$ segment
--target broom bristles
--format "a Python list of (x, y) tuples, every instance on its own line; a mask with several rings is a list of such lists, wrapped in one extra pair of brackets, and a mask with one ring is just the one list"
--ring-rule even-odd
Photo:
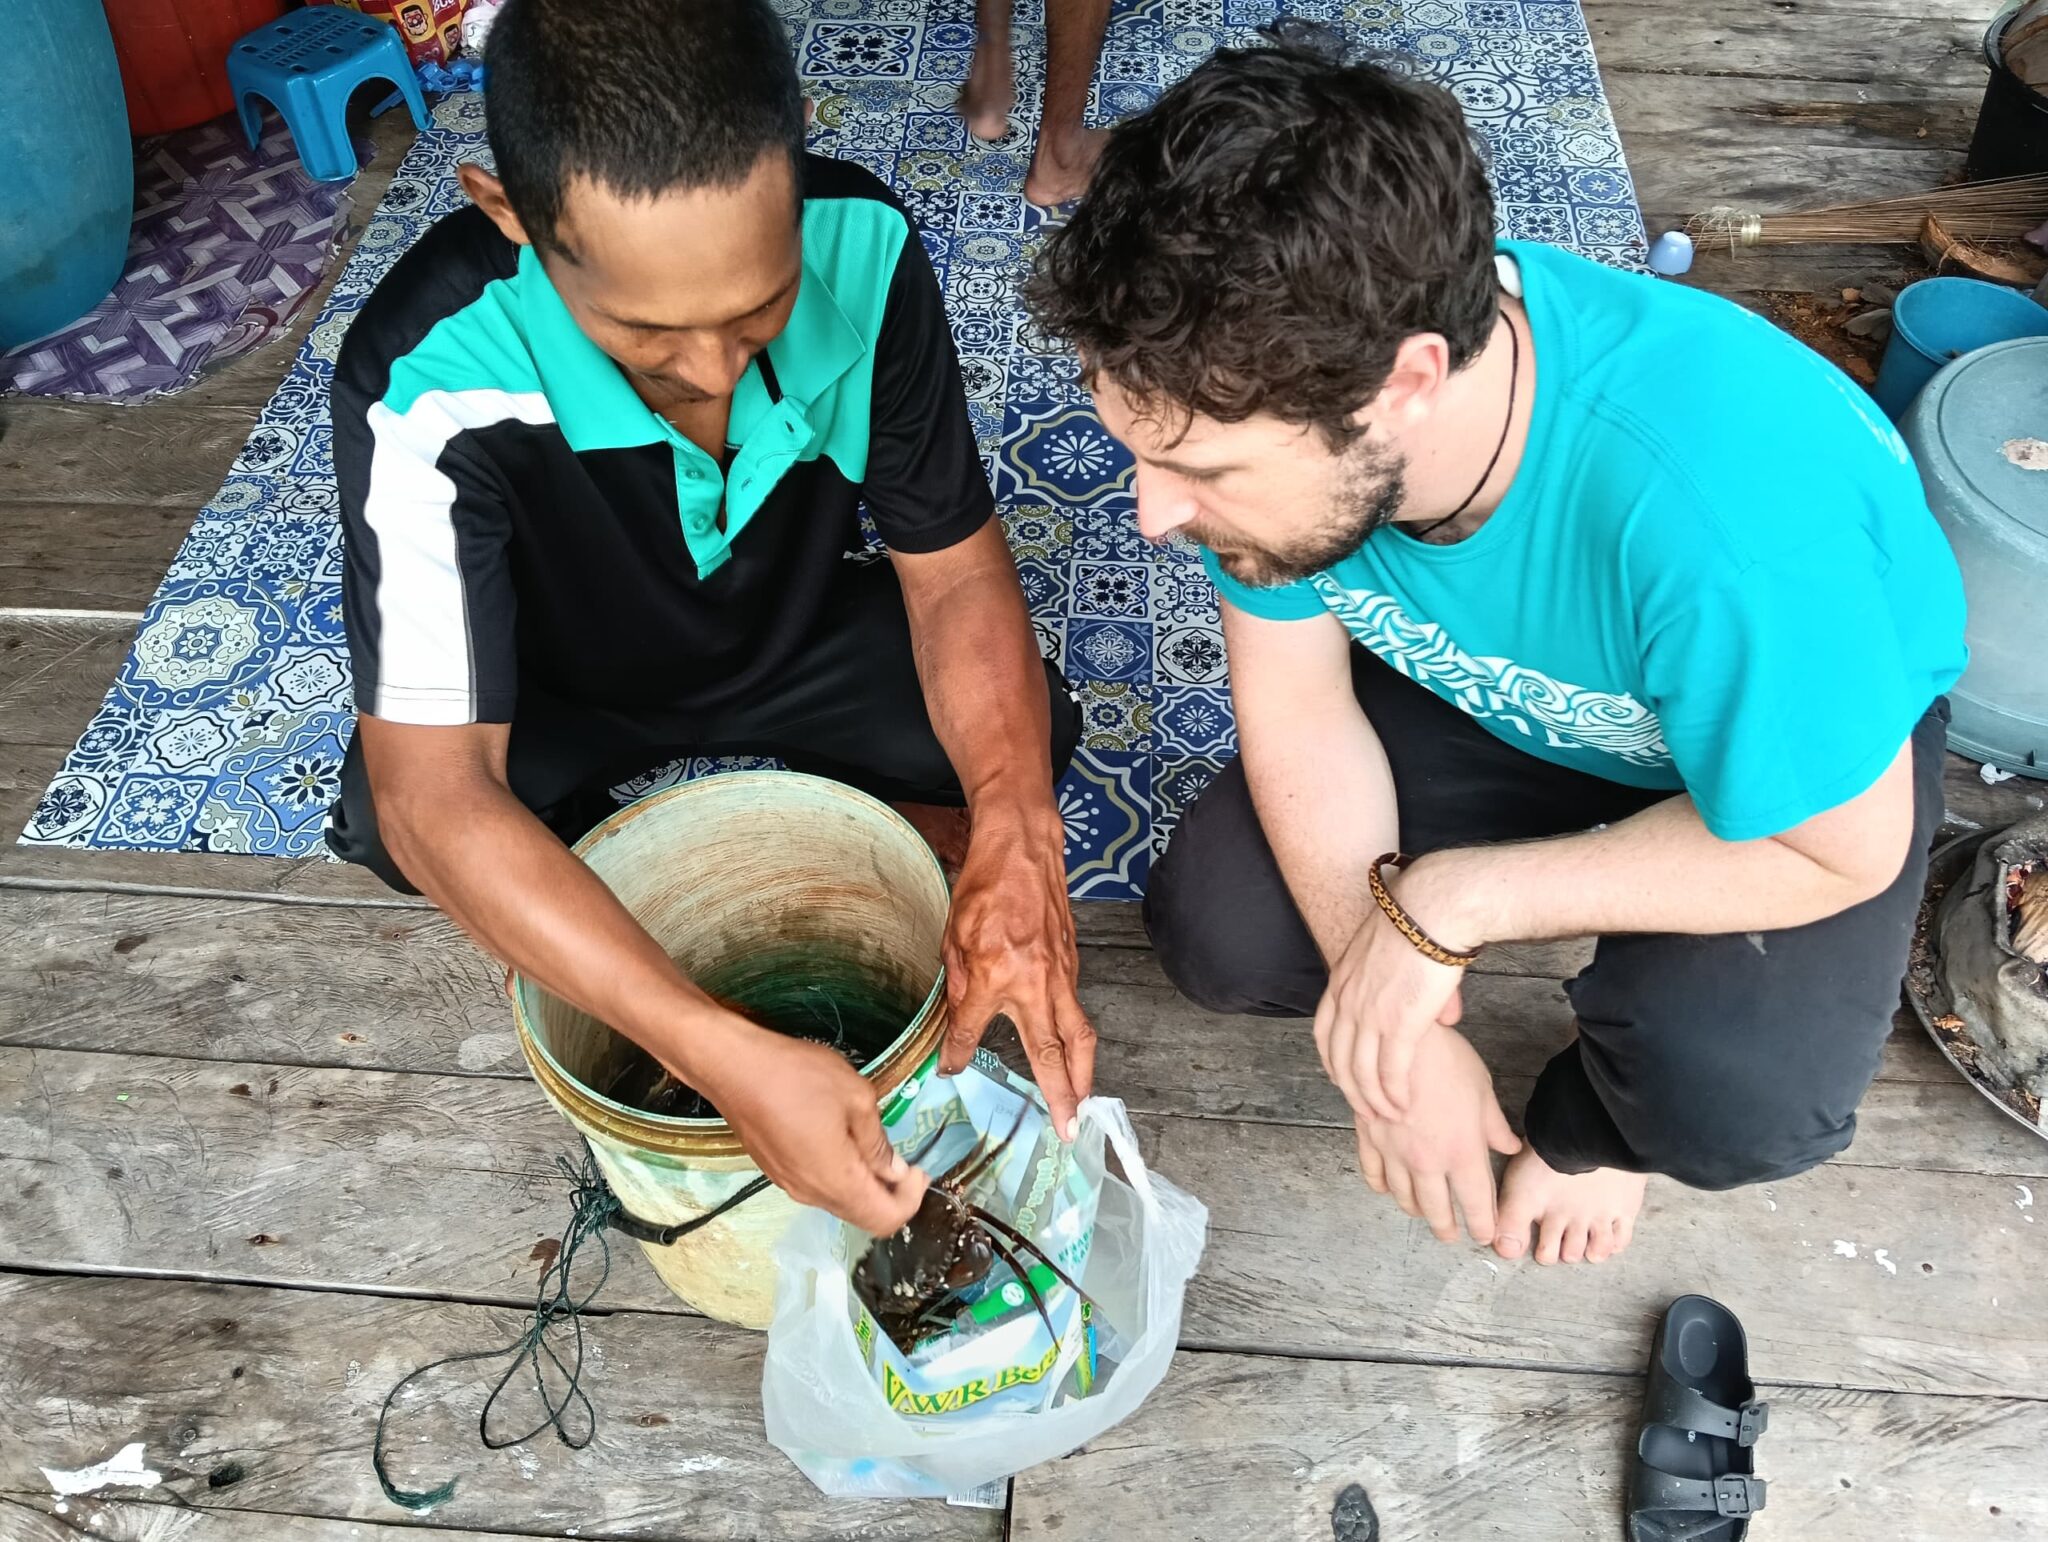
[(2048, 173), (1974, 183), (1883, 199), (1787, 213), (1758, 213), (1720, 205), (1693, 215), (1684, 228), (1696, 241), (1725, 242), (1732, 247), (1780, 244), (1835, 243), (1905, 244), (1917, 242), (1926, 217), (1935, 214), (1948, 232), (1971, 241), (2016, 236), (2048, 216)]

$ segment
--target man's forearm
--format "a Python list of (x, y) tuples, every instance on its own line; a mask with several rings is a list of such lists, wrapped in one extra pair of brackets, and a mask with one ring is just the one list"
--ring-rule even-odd
[(626, 1034), (697, 1086), (707, 1064), (714, 1064), (734, 1021), (686, 979), (601, 880), (503, 786), (487, 782), (465, 795), (458, 829), (456, 820), (384, 809), (385, 837), (405, 876), (488, 952), (554, 994)]
[(1293, 898), (1326, 962), (1336, 961), (1373, 910), (1366, 869), (1376, 856), (1399, 847), (1397, 793), (1386, 754), (1353, 689), (1352, 641), (1334, 616), (1290, 624), (1262, 621), (1226, 601), (1222, 614), (1243, 767), (1258, 820)]
[(1013, 567), (985, 563), (937, 585), (905, 585), (916, 664), (936, 736), (958, 775), (978, 831), (1013, 822), (1033, 825), (1046, 837), (1058, 823), (1051, 778), (1050, 724), (1044, 667)]
[(1854, 861), (1818, 856), (1795, 836), (1726, 842), (1709, 832), (1689, 797), (1679, 796), (1602, 830), (1530, 842), (1446, 850), (1420, 859), (1397, 881), (1397, 892), (1419, 922), (1447, 947), (1468, 948), (1492, 941), (1639, 932), (1703, 935), (1788, 929), (1821, 920), (1873, 897), (1896, 875), (1911, 822), (1910, 787), (1901, 824), (1891, 817)]
[(1239, 714), (1242, 757), (1255, 809), (1291, 895), (1326, 961), (1335, 961), (1374, 909), (1365, 874), (1374, 857), (1398, 848), (1399, 825), (1394, 784), (1384, 751), (1364, 715), (1352, 707), (1329, 719), (1266, 723), (1255, 712)]

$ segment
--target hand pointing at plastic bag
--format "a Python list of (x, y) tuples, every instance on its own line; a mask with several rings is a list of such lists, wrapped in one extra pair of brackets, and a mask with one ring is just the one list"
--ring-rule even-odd
[(957, 882), (944, 947), (951, 1020), (940, 1069), (950, 1075), (964, 1068), (994, 1016), (1007, 1015), (1016, 1026), (1056, 1131), (1065, 1139), (1073, 1139), (1079, 1102), (1091, 1093), (1096, 1034), (1077, 996), (1078, 963), (1060, 839), (1039, 839), (978, 820)]

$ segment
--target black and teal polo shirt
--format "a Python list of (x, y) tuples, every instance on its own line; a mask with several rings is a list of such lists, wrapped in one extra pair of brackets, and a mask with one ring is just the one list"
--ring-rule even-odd
[(395, 721), (437, 725), (512, 721), (522, 690), (629, 711), (742, 699), (749, 686), (771, 679), (810, 633), (860, 536), (857, 510), (864, 501), (885, 544), (906, 553), (941, 550), (978, 531), (993, 513), (937, 283), (909, 216), (865, 169), (810, 156), (804, 165), (803, 270), (790, 322), (745, 372), (732, 401), (726, 470), (642, 402), (617, 366), (579, 330), (532, 251), (508, 241), (473, 207), (443, 219), (392, 269), (350, 327), (333, 382), (335, 461), (344, 529), (346, 614), (358, 710)]

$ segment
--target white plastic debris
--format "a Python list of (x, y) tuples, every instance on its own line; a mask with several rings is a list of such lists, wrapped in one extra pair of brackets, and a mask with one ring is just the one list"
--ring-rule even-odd
[(1990, 763), (1980, 765), (1979, 772), (1980, 779), (1987, 785), (1996, 785), (2015, 778), (2017, 773), (2001, 769)]
[(112, 1457), (93, 1465), (75, 1470), (41, 1469), (55, 1496), (71, 1496), (92, 1493), (107, 1487), (153, 1488), (162, 1482), (161, 1474), (144, 1466), (145, 1442), (131, 1442)]

